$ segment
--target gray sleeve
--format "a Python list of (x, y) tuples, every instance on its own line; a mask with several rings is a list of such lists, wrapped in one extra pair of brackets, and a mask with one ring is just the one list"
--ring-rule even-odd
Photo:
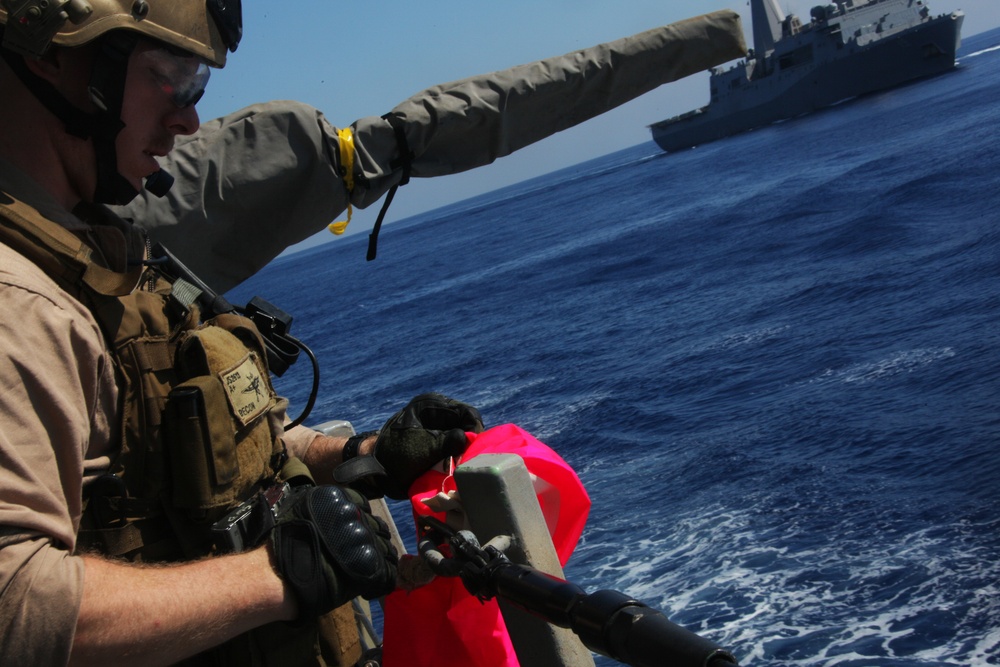
[(738, 14), (726, 11), (694, 18), (580, 51), (486, 75), (432, 87), (399, 104), (392, 112), (406, 121), (407, 139), (419, 158), (413, 165), (413, 176), (435, 176), (454, 173), (485, 164), (619, 106), (662, 85), (746, 54)]
[(297, 102), (273, 102), (251, 106), (205, 124), (192, 136), (179, 138), (172, 153), (161, 163), (177, 180), (163, 199), (144, 193), (117, 212), (148, 231), (151, 237), (169, 247), (191, 270), (217, 291), (224, 292), (259, 270), (285, 248), (312, 235), (346, 209), (348, 197), (344, 182), (338, 172), (337, 132), (316, 109)]
[[(170, 193), (160, 200), (144, 195), (120, 213), (149, 230), (213, 287), (224, 291), (245, 279), (290, 245), (319, 231), (351, 204), (363, 208), (373, 203), (402, 178), (396, 137), (388, 122), (380, 117), (366, 117), (352, 124), (355, 145), (354, 188), (349, 196), (342, 178), (338, 131), (316, 110), (293, 101), (256, 105), (206, 124), (194, 135), (181, 139), (163, 166), (178, 179)], [(739, 15), (730, 11), (719, 11), (565, 55), (429, 88), (400, 103), (391, 113), (403, 121), (406, 139), (413, 156), (410, 175), (417, 177), (440, 176), (475, 168), (618, 106), (658, 86), (746, 55)]]

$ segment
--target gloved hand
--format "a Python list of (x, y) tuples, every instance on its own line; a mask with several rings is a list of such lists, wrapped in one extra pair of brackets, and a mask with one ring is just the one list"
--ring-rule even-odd
[(465, 432), (482, 432), (483, 424), (479, 411), (470, 405), (437, 393), (426, 393), (416, 397), (389, 419), (379, 432), (373, 453), (375, 466), (371, 460), (347, 462), (335, 471), (334, 475), (338, 482), (352, 484), (374, 499), (383, 495), (399, 500), (407, 498), (409, 488), (418, 477), (439, 462), (450, 456), (460, 456), (467, 447)]
[(278, 504), (271, 541), (278, 570), (298, 599), (300, 620), (315, 618), (358, 596), (370, 599), (387, 594), (395, 588), (398, 555), (391, 543), (389, 529), (382, 520), (371, 515), (367, 500), (355, 491), (334, 486), (297, 486)]
[(427, 393), (415, 397), (405, 407), (390, 418), (379, 432), (374, 451), (375, 458), (384, 468), (388, 476), (382, 483), (382, 489), (391, 499), (407, 499), (409, 488), (418, 477), (440, 461), (450, 456), (459, 457), (467, 447), (465, 432), (482, 432), (483, 426), (479, 411), (472, 406), (437, 393)]

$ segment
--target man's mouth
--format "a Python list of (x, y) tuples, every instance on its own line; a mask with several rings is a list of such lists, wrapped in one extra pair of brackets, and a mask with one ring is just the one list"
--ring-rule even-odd
[(158, 163), (157, 158), (162, 157), (166, 155), (166, 152), (146, 150), (147, 151), (143, 151), (144, 155), (148, 157), (152, 164), (154, 165), (150, 173), (154, 173), (160, 169), (159, 161)]

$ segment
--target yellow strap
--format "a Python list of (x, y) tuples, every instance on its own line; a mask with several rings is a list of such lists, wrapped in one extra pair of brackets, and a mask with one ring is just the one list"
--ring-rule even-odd
[(348, 193), (347, 214), (347, 220), (334, 222), (328, 225), (329, 230), (336, 235), (343, 234), (351, 220), (353, 211), (350, 198), (354, 188), (354, 179), (353, 175), (355, 154), (353, 133), (350, 128), (343, 128), (338, 133), (341, 167), (343, 171), (342, 176)]

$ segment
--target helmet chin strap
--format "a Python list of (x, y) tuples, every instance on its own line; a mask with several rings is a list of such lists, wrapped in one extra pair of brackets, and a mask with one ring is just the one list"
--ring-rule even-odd
[[(72, 104), (53, 85), (28, 70), (23, 57), (6, 49), (0, 49), (0, 54), (22, 82), (45, 107), (65, 124), (68, 133), (82, 139), (91, 139), (95, 149), (97, 180), (94, 196), (94, 202), (109, 204), (126, 204), (137, 196), (138, 192), (125, 177), (119, 173), (117, 163), (116, 138), (124, 127), (121, 115), (129, 57), (137, 42), (137, 37), (123, 31), (112, 31), (105, 36), (96, 55), (88, 91), (97, 111), (86, 112)], [(145, 186), (152, 194), (163, 197), (173, 183), (172, 175), (160, 170), (147, 179)]]
[(100, 49), (96, 54), (88, 90), (91, 99), (98, 110), (95, 114), (95, 123), (91, 134), (95, 148), (97, 172), (97, 184), (95, 194), (95, 201), (108, 204), (124, 204), (134, 199), (138, 192), (118, 171), (115, 140), (124, 127), (121, 117), (129, 58), (137, 43), (136, 36), (124, 32), (116, 33), (110, 32), (100, 42)]

